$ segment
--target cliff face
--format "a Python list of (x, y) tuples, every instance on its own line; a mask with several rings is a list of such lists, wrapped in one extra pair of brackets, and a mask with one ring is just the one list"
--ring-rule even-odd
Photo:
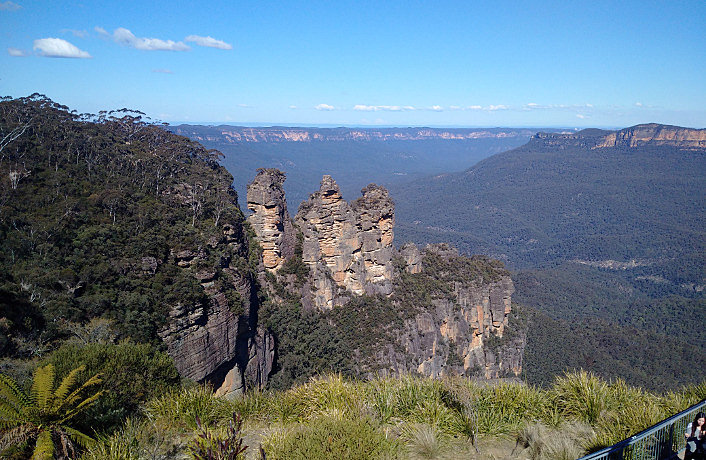
[(319, 309), (332, 309), (340, 295), (387, 294), (391, 292), (394, 213), (393, 204), (386, 189), (372, 184), (362, 190), (363, 196), (351, 204), (342, 199), (338, 186), (330, 176), (324, 176), (319, 191), (311, 195), (308, 201), (302, 204), (294, 220), (303, 235), (302, 260), (312, 271), (313, 303)]
[(173, 306), (169, 314), (168, 324), (159, 333), (181, 376), (198, 381), (208, 381), (218, 389), (217, 393), (224, 395), (242, 392), (246, 388), (264, 388), (274, 363), (274, 341), (264, 329), (258, 329), (256, 322), (258, 303), (253, 279), (228, 260), (221, 260), (222, 267), (220, 271), (198, 268), (213, 249), (226, 247), (233, 254), (243, 256), (247, 254), (246, 238), (240, 226), (225, 225), (223, 236), (220, 240), (211, 240), (206, 248), (171, 252), (171, 262), (184, 269), (191, 269), (207, 295), (208, 301), (204, 303), (192, 304), (180, 302)]
[[(295, 226), (302, 235), (301, 261), (308, 269), (308, 276), (302, 288), (294, 294), (301, 297), (303, 305), (326, 311), (338, 306), (345, 310), (352, 297), (366, 294), (380, 300), (377, 311), (387, 311), (385, 318), (371, 319), (375, 326), (388, 332), (361, 342), (366, 351), (359, 361), (358, 371), (364, 374), (378, 372), (398, 374), (411, 372), (433, 377), (454, 373), (494, 378), (520, 374), (525, 335), (514, 330), (508, 337), (513, 282), (499, 263), (482, 258), (468, 259), (445, 245), (431, 246), (422, 251), (409, 243), (397, 251), (393, 248), (394, 232), (394, 205), (386, 189), (372, 184), (362, 190), (362, 197), (351, 203), (344, 201), (337, 185), (330, 176), (324, 176), (319, 190), (301, 205), (295, 219)], [(281, 189), (281, 176), (272, 171), (258, 175), (248, 192), (249, 202), (252, 188)], [(249, 218), (257, 235), (266, 234), (259, 226), (268, 221), (262, 217), (279, 205), (270, 207), (251, 206), (255, 214)], [(399, 319), (389, 324), (391, 314)], [(280, 241), (282, 230), (272, 241)], [(278, 189), (272, 195), (281, 196)]]
[(706, 129), (695, 129), (656, 124), (639, 125), (613, 132), (595, 129), (585, 130), (574, 133), (538, 133), (531, 139), (531, 143), (544, 147), (560, 148), (577, 147), (594, 149), (599, 148), (610, 148), (614, 147), (633, 148), (644, 146), (669, 146), (687, 149), (700, 148), (706, 148)]
[[(518, 376), (521, 371), (525, 340), (524, 331), (512, 329), (508, 334), (509, 318), (512, 310), (511, 302), (514, 286), (507, 272), (484, 259), (471, 262), (446, 245), (430, 245), (421, 252), (409, 244), (405, 249), (407, 262), (405, 267), (409, 273), (417, 273), (410, 278), (416, 283), (434, 284), (431, 280), (442, 278), (451, 289), (446, 292), (429, 292), (432, 297), (430, 306), (417, 310), (414, 316), (405, 320), (404, 325), (395, 332), (397, 346), (391, 344), (381, 349), (376, 358), (377, 363), (385, 370), (398, 374), (412, 372), (431, 377), (437, 377), (450, 374), (498, 378), (510, 375)], [(483, 270), (491, 274), (489, 280), (468, 269), (475, 266), (483, 266)], [(416, 251), (418, 255), (409, 256)]]
[(706, 129), (693, 129), (674, 126), (655, 124), (644, 124), (621, 130), (607, 135), (600, 141), (596, 147), (638, 147), (644, 145), (666, 145), (687, 148), (702, 148), (706, 147)]
[(263, 263), (265, 268), (270, 271), (276, 271), (281, 268), (285, 260), (293, 255), (295, 234), (287, 208), (286, 201), (282, 187), (285, 177), (284, 173), (274, 169), (261, 169), (253, 181), (247, 187), (247, 208), (253, 212), (248, 220), (256, 234), (263, 251)]
[(187, 136), (200, 141), (215, 141), (229, 143), (254, 143), (261, 142), (270, 143), (293, 142), (368, 141), (430, 140), (434, 139), (455, 140), (525, 137), (531, 136), (532, 132), (526, 129), (467, 129), (463, 128), (451, 129), (425, 128), (319, 128), (249, 127), (227, 126), (206, 127), (202, 126), (181, 125), (170, 128), (176, 133)]

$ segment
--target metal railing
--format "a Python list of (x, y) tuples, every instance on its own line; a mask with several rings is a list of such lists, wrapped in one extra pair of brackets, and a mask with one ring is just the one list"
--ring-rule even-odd
[(653, 426), (614, 445), (583, 457), (579, 460), (659, 460), (675, 457), (678, 452), (684, 448), (685, 444), (684, 433), (688, 424), (693, 421), (696, 413), (706, 411), (706, 399), (677, 414), (672, 416)]

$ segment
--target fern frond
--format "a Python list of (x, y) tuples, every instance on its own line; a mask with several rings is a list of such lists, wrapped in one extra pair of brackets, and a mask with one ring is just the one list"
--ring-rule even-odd
[(54, 454), (54, 443), (52, 439), (52, 434), (50, 430), (45, 429), (39, 433), (31, 460), (53, 460)]
[(24, 424), (3, 432), (0, 438), (0, 452), (13, 445), (19, 445), (36, 436), (37, 430), (35, 426), (31, 424)]
[(67, 421), (80, 412), (85, 409), (92, 404), (97, 401), (97, 400), (103, 393), (103, 391), (99, 391), (99, 392), (84, 400), (73, 409), (68, 411), (61, 420), (58, 421), (59, 425)]
[(0, 374), (0, 398), (6, 401), (10, 404), (18, 408), (30, 405), (31, 404), (31, 400), (12, 378), (3, 374)]
[(76, 382), (77, 377), (79, 373), (86, 369), (84, 364), (72, 370), (64, 379), (54, 393), (54, 410), (57, 410), (63, 405), (64, 401), (69, 393), (69, 390), (73, 387)]
[(4, 400), (0, 399), (0, 427), (5, 423), (15, 420), (23, 419), (24, 412), (19, 410), (14, 406), (9, 404)]
[(55, 374), (54, 367), (51, 363), (43, 367), (39, 367), (35, 370), (33, 383), (31, 389), (31, 394), (37, 407), (45, 413), (49, 408), (53, 393), (54, 382)]
[(80, 393), (85, 389), (91, 386), (103, 383), (99, 373), (88, 379), (85, 383), (71, 393), (65, 400), (60, 407), (64, 408), (68, 408), (74, 405), (81, 397)]
[(87, 448), (95, 444), (95, 440), (89, 436), (75, 429), (66, 426), (62, 426), (61, 429), (77, 444), (83, 448)]

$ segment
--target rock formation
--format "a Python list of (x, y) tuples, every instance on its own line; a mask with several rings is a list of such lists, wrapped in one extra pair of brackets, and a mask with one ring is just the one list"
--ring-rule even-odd
[[(319, 189), (301, 205), (295, 219), (295, 227), (301, 234), (301, 262), (309, 268), (309, 276), (295, 296), (300, 296), (303, 305), (323, 310), (346, 304), (352, 296), (371, 295), (383, 300), (402, 314), (402, 321), (393, 325), (377, 321), (377, 326), (392, 332), (377, 343), (369, 343), (372, 356), (361, 355), (359, 369), (362, 374), (379, 372), (392, 374), (413, 373), (434, 377), (450, 374), (495, 378), (520, 374), (524, 347), (524, 332), (515, 330), (507, 334), (514, 287), (508, 273), (500, 263), (483, 258), (466, 258), (446, 245), (433, 245), (421, 251), (413, 244), (406, 244), (398, 252), (393, 249), (394, 205), (386, 189), (372, 184), (362, 190), (362, 197), (350, 203), (344, 200), (336, 183), (330, 176), (324, 176)], [(249, 220), (264, 247), (263, 260), (268, 252), (282, 255), (282, 241), (291, 241), (284, 218), (287, 214), (282, 188), (283, 175), (276, 170), (262, 170), (248, 188), (248, 205), (254, 213)], [(408, 299), (393, 290), (413, 290), (415, 284), (425, 286), (420, 298)]]
[[(207, 257), (209, 247), (198, 250), (183, 250), (172, 254), (172, 262), (183, 268), (192, 269), (208, 298), (208, 302), (195, 304), (179, 303), (172, 307), (167, 324), (159, 333), (181, 376), (198, 381), (208, 381), (218, 388), (218, 393), (226, 395), (242, 392), (246, 386), (253, 388), (265, 388), (274, 360), (274, 342), (266, 331), (257, 328), (256, 320), (258, 307), (252, 279), (241, 270), (231, 265), (231, 261), (225, 259), (219, 274), (212, 270), (198, 270), (198, 261)], [(241, 225), (225, 225), (223, 239), (209, 242), (212, 248), (222, 245), (230, 246), (234, 254), (245, 255), (247, 246)], [(229, 299), (225, 291), (237, 293)], [(234, 297), (242, 305), (232, 305)]]
[(694, 129), (652, 123), (639, 125), (613, 132), (596, 129), (588, 129), (573, 133), (538, 133), (531, 139), (531, 143), (543, 146), (564, 149), (572, 147), (591, 148), (591, 149), (620, 147), (627, 148), (635, 148), (645, 146), (669, 146), (687, 149), (701, 149), (706, 148), (706, 129)]
[(321, 182), (320, 189), (301, 205), (295, 219), (295, 223), (303, 235), (302, 260), (311, 269), (313, 304), (320, 309), (329, 309), (338, 303), (342, 303), (349, 292), (355, 295), (372, 294), (387, 294), (391, 293), (394, 213), (394, 206), (386, 189), (372, 184), (362, 190), (363, 196), (351, 204), (342, 199), (337, 183), (327, 174)]
[[(507, 271), (482, 258), (473, 262), (446, 245), (431, 245), (419, 252), (414, 245), (406, 245), (401, 252), (406, 255), (406, 271), (418, 274), (418, 281), (443, 276), (453, 287), (453, 291), (445, 295), (432, 292), (431, 305), (420, 309), (395, 332), (397, 344), (389, 344), (380, 349), (375, 359), (379, 372), (396, 374), (415, 373), (431, 377), (455, 374), (493, 378), (520, 375), (524, 345), (524, 331), (512, 331), (511, 336), (506, 335), (511, 311), (511, 297), (514, 291), (514, 286)], [(485, 271), (493, 271), (492, 280), (485, 280), (481, 277), (469, 277), (462, 268), (457, 274), (446, 273), (447, 267), (473, 266), (473, 264), (481, 265)], [(431, 266), (425, 267), (421, 259), (426, 259)]]
[(248, 217), (248, 221), (255, 232), (259, 243), (263, 251), (263, 264), (266, 269), (275, 272), (281, 268), (285, 260), (293, 255), (295, 239), (295, 234), (289, 215), (282, 185), (285, 179), (285, 174), (275, 169), (260, 169), (256, 177), (247, 187), (247, 207), (254, 213)]
[(620, 146), (633, 148), (645, 145), (667, 145), (685, 148), (702, 148), (706, 147), (706, 129), (693, 129), (652, 123), (648, 124), (639, 125), (621, 130), (607, 135), (596, 147), (620, 147)]

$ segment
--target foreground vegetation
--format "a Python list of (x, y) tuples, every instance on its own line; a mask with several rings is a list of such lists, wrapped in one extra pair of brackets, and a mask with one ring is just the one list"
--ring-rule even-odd
[[(629, 386), (620, 380), (608, 382), (582, 370), (558, 377), (550, 388), (542, 389), (516, 382), (480, 383), (458, 378), (440, 380), (412, 377), (381, 377), (368, 381), (351, 381), (337, 375), (316, 378), (305, 384), (277, 392), (253, 392), (230, 400), (214, 397), (209, 387), (191, 385), (176, 387), (149, 400), (113, 432), (95, 433), (98, 441), (85, 450), (81, 459), (195, 458), (260, 458), (262, 449), (268, 459), (387, 458), (521, 458), (543, 459), (576, 458), (586, 452), (602, 448), (639, 431), (705, 398), (706, 383), (657, 396)], [(218, 449), (226, 444), (241, 452), (238, 456), (218, 457)], [(202, 456), (210, 448), (212, 457)]]

